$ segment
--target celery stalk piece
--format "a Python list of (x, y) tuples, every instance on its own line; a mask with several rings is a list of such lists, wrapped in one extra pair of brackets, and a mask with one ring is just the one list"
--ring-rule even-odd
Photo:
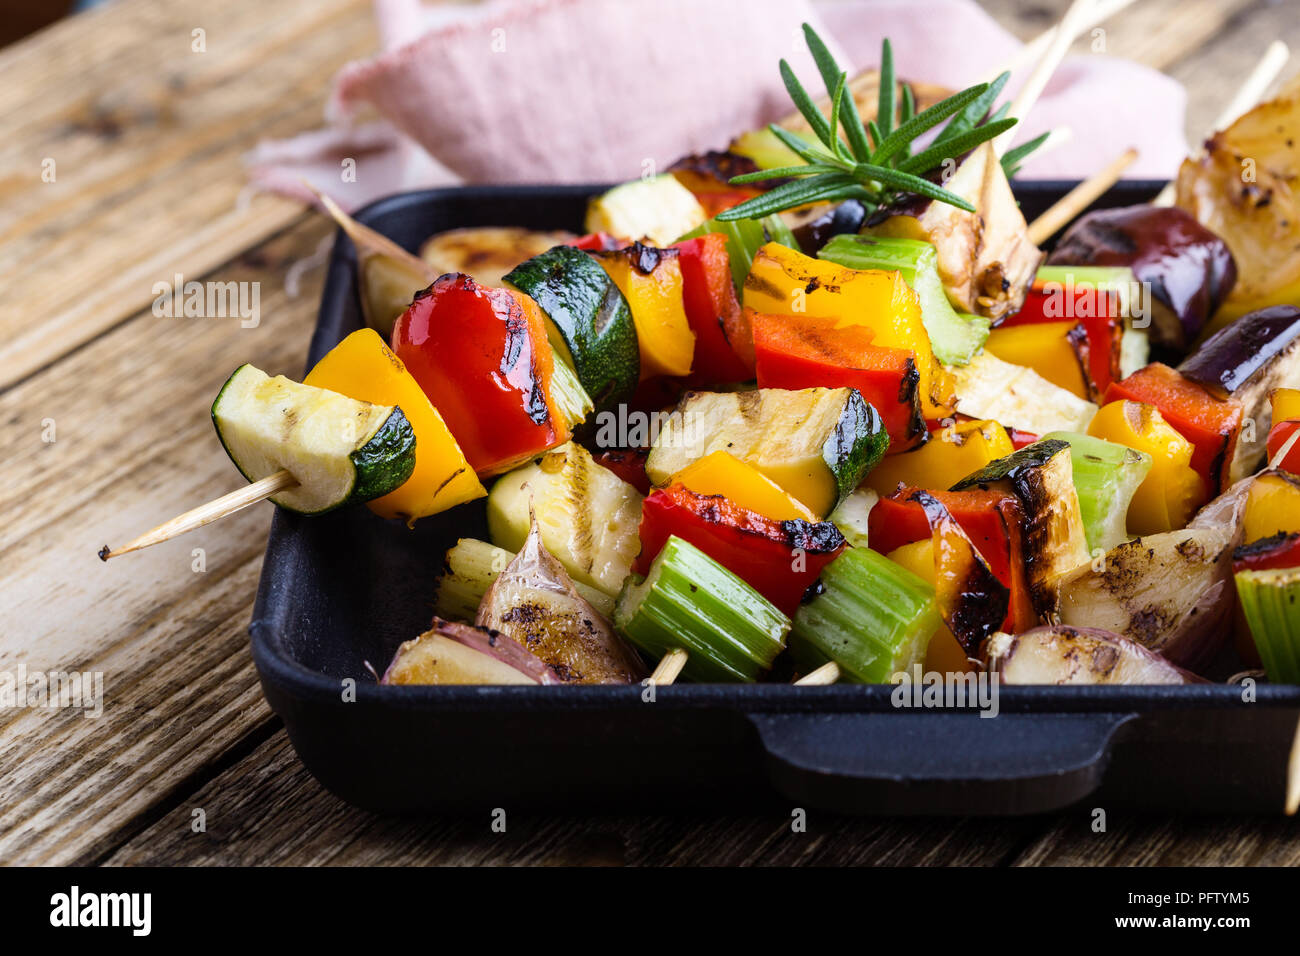
[(694, 238), (712, 233), (720, 233), (726, 236), (729, 259), (735, 285), (738, 289), (742, 287), (752, 265), (753, 258), (758, 248), (768, 242), (775, 242), (796, 250), (801, 249), (790, 228), (777, 213), (758, 219), (746, 219), (731, 221), (721, 221), (711, 219), (681, 236), (678, 241)]
[(920, 299), (923, 323), (930, 338), (935, 356), (945, 365), (966, 365), (982, 349), (990, 330), (990, 320), (984, 317), (957, 313), (947, 298), (938, 271), (937, 254), (930, 242), (900, 238), (876, 238), (853, 235), (840, 235), (831, 239), (818, 253), (819, 257), (853, 269), (898, 271)]
[(656, 661), (675, 647), (687, 651), (688, 660), (683, 673), (692, 680), (704, 682), (752, 681), (768, 668), (783, 649), (791, 621), (749, 585), (692, 544), (671, 535), (643, 580), (628, 579), (620, 595), (614, 613), (614, 625), (628, 640)]
[(1133, 294), (1137, 284), (1132, 268), (1119, 266), (1041, 265), (1035, 275), (1035, 284), (1054, 283), (1071, 287), (1089, 285), (1115, 293), (1119, 300), (1121, 315), (1131, 318), (1134, 305)]
[(869, 487), (862, 486), (841, 501), (828, 518), (838, 528), (845, 539), (851, 546), (864, 548), (868, 547), (868, 525), (870, 512), (879, 499), (877, 492)]
[(594, 410), (594, 403), (581, 384), (574, 369), (557, 354), (553, 363), (551, 382), (551, 394), (558, 414), (571, 430), (584, 421)]
[(1153, 460), (1149, 454), (1088, 435), (1066, 432), (1051, 432), (1041, 437), (1066, 441), (1071, 447), (1072, 475), (1089, 550), (1100, 549), (1104, 552), (1128, 540), (1126, 517), (1133, 495), (1151, 470)]
[(802, 669), (810, 670), (832, 659), (839, 665), (843, 680), (862, 683), (885, 683), (923, 659), (929, 640), (941, 625), (933, 587), (913, 573), (870, 549), (849, 547), (823, 570), (820, 580), (823, 591), (798, 609), (789, 641), (792, 654)]
[[(437, 615), (447, 620), (472, 622), (487, 590), (515, 556), (513, 552), (474, 538), (462, 538), (446, 554), (446, 571), (437, 580), (434, 610)], [(581, 582), (574, 582), (575, 587), (584, 599), (606, 619), (613, 613), (614, 598)]]
[(1236, 587), (1241, 606), (1269, 680), (1275, 683), (1300, 683), (1300, 567), (1257, 571), (1245, 570), (1235, 573)]

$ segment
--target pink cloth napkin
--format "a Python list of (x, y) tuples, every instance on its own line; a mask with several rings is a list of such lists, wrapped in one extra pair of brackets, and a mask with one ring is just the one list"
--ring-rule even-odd
[[(309, 199), (299, 180), (305, 177), (349, 209), (398, 190), (458, 182), (615, 181), (662, 169), (687, 152), (723, 147), (735, 135), (786, 114), (791, 107), (775, 65), (784, 56), (811, 91), (822, 88), (798, 26), (810, 22), (850, 72), (876, 65), (882, 36), (889, 35), (902, 76), (956, 88), (979, 81), (1016, 52), (1020, 43), (970, 0), (690, 0), (494, 0), (478, 5), (424, 5), (418, 0), (376, 0), (376, 12), (384, 50), (372, 59), (346, 65), (335, 78), (325, 129), (284, 141), (262, 143), (247, 159), (254, 184)], [(1085, 177), (1133, 144), (1141, 154), (1128, 176), (1172, 177), (1186, 149), (1182, 131), (1185, 96), (1180, 85), (1156, 71), (1102, 54), (1068, 58), (1020, 129), (1020, 139), (1065, 124), (1074, 134), (1069, 144), (1025, 165), (1022, 177)]]

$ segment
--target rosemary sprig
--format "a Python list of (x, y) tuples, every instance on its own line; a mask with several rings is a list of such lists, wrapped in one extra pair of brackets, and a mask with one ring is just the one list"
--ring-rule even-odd
[[(974, 212), (972, 204), (927, 178), (947, 160), (955, 159), (1013, 126), (1018, 121), (1005, 116), (1007, 106), (990, 112), (1010, 74), (1004, 73), (990, 83), (975, 85), (917, 113), (913, 91), (905, 84), (898, 98), (891, 45), (886, 38), (882, 44), (877, 117), (864, 125), (853, 96), (848, 92), (848, 74), (842, 71), (820, 37), (808, 24), (803, 24), (804, 36), (832, 103), (828, 120), (783, 58), (779, 72), (792, 101), (816, 137), (816, 143), (773, 124), (768, 129), (805, 163), (733, 177), (730, 182), (738, 185), (773, 179), (792, 180), (717, 215), (720, 220), (755, 218), (813, 202), (859, 199), (872, 209), (887, 204), (906, 194), (920, 195)], [(1045, 135), (1008, 151), (1002, 162), (1008, 176), (1045, 139)], [(948, 120), (926, 148), (913, 155), (913, 142)]]

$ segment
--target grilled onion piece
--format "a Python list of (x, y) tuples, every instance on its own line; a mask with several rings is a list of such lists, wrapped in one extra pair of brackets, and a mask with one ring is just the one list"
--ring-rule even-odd
[(1200, 679), (1134, 642), (1105, 629), (1056, 625), (1036, 628), (1015, 636), (1000, 632), (989, 639), (986, 646), (988, 667), (1005, 684), (1030, 685), (1036, 684), (1135, 685), (1200, 683)]

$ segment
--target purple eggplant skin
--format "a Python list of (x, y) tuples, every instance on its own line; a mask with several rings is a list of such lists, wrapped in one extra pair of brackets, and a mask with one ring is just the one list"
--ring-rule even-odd
[(1237, 283), (1237, 265), (1226, 243), (1181, 208), (1143, 205), (1094, 211), (1083, 216), (1071, 226), (1048, 258), (1049, 265), (1129, 266), (1137, 281), (1150, 286), (1153, 312), (1150, 333), (1153, 344), (1183, 354)]
[[(793, 213), (786, 220), (803, 253), (810, 256), (816, 256), (819, 250), (831, 239), (840, 234), (855, 234), (861, 229), (867, 219), (867, 209), (860, 200), (849, 199), (827, 208), (815, 207), (806, 213), (800, 212)], [(790, 221), (794, 217), (801, 217), (796, 221)]]
[(1184, 377), (1201, 385), (1217, 397), (1232, 401), (1240, 406), (1246, 419), (1254, 420), (1253, 437), (1245, 429), (1237, 441), (1229, 471), (1229, 480), (1236, 481), (1252, 473), (1263, 458), (1271, 422), (1270, 391), (1276, 387), (1300, 383), (1300, 308), (1290, 305), (1278, 305), (1242, 316), (1207, 339), (1177, 369)]

